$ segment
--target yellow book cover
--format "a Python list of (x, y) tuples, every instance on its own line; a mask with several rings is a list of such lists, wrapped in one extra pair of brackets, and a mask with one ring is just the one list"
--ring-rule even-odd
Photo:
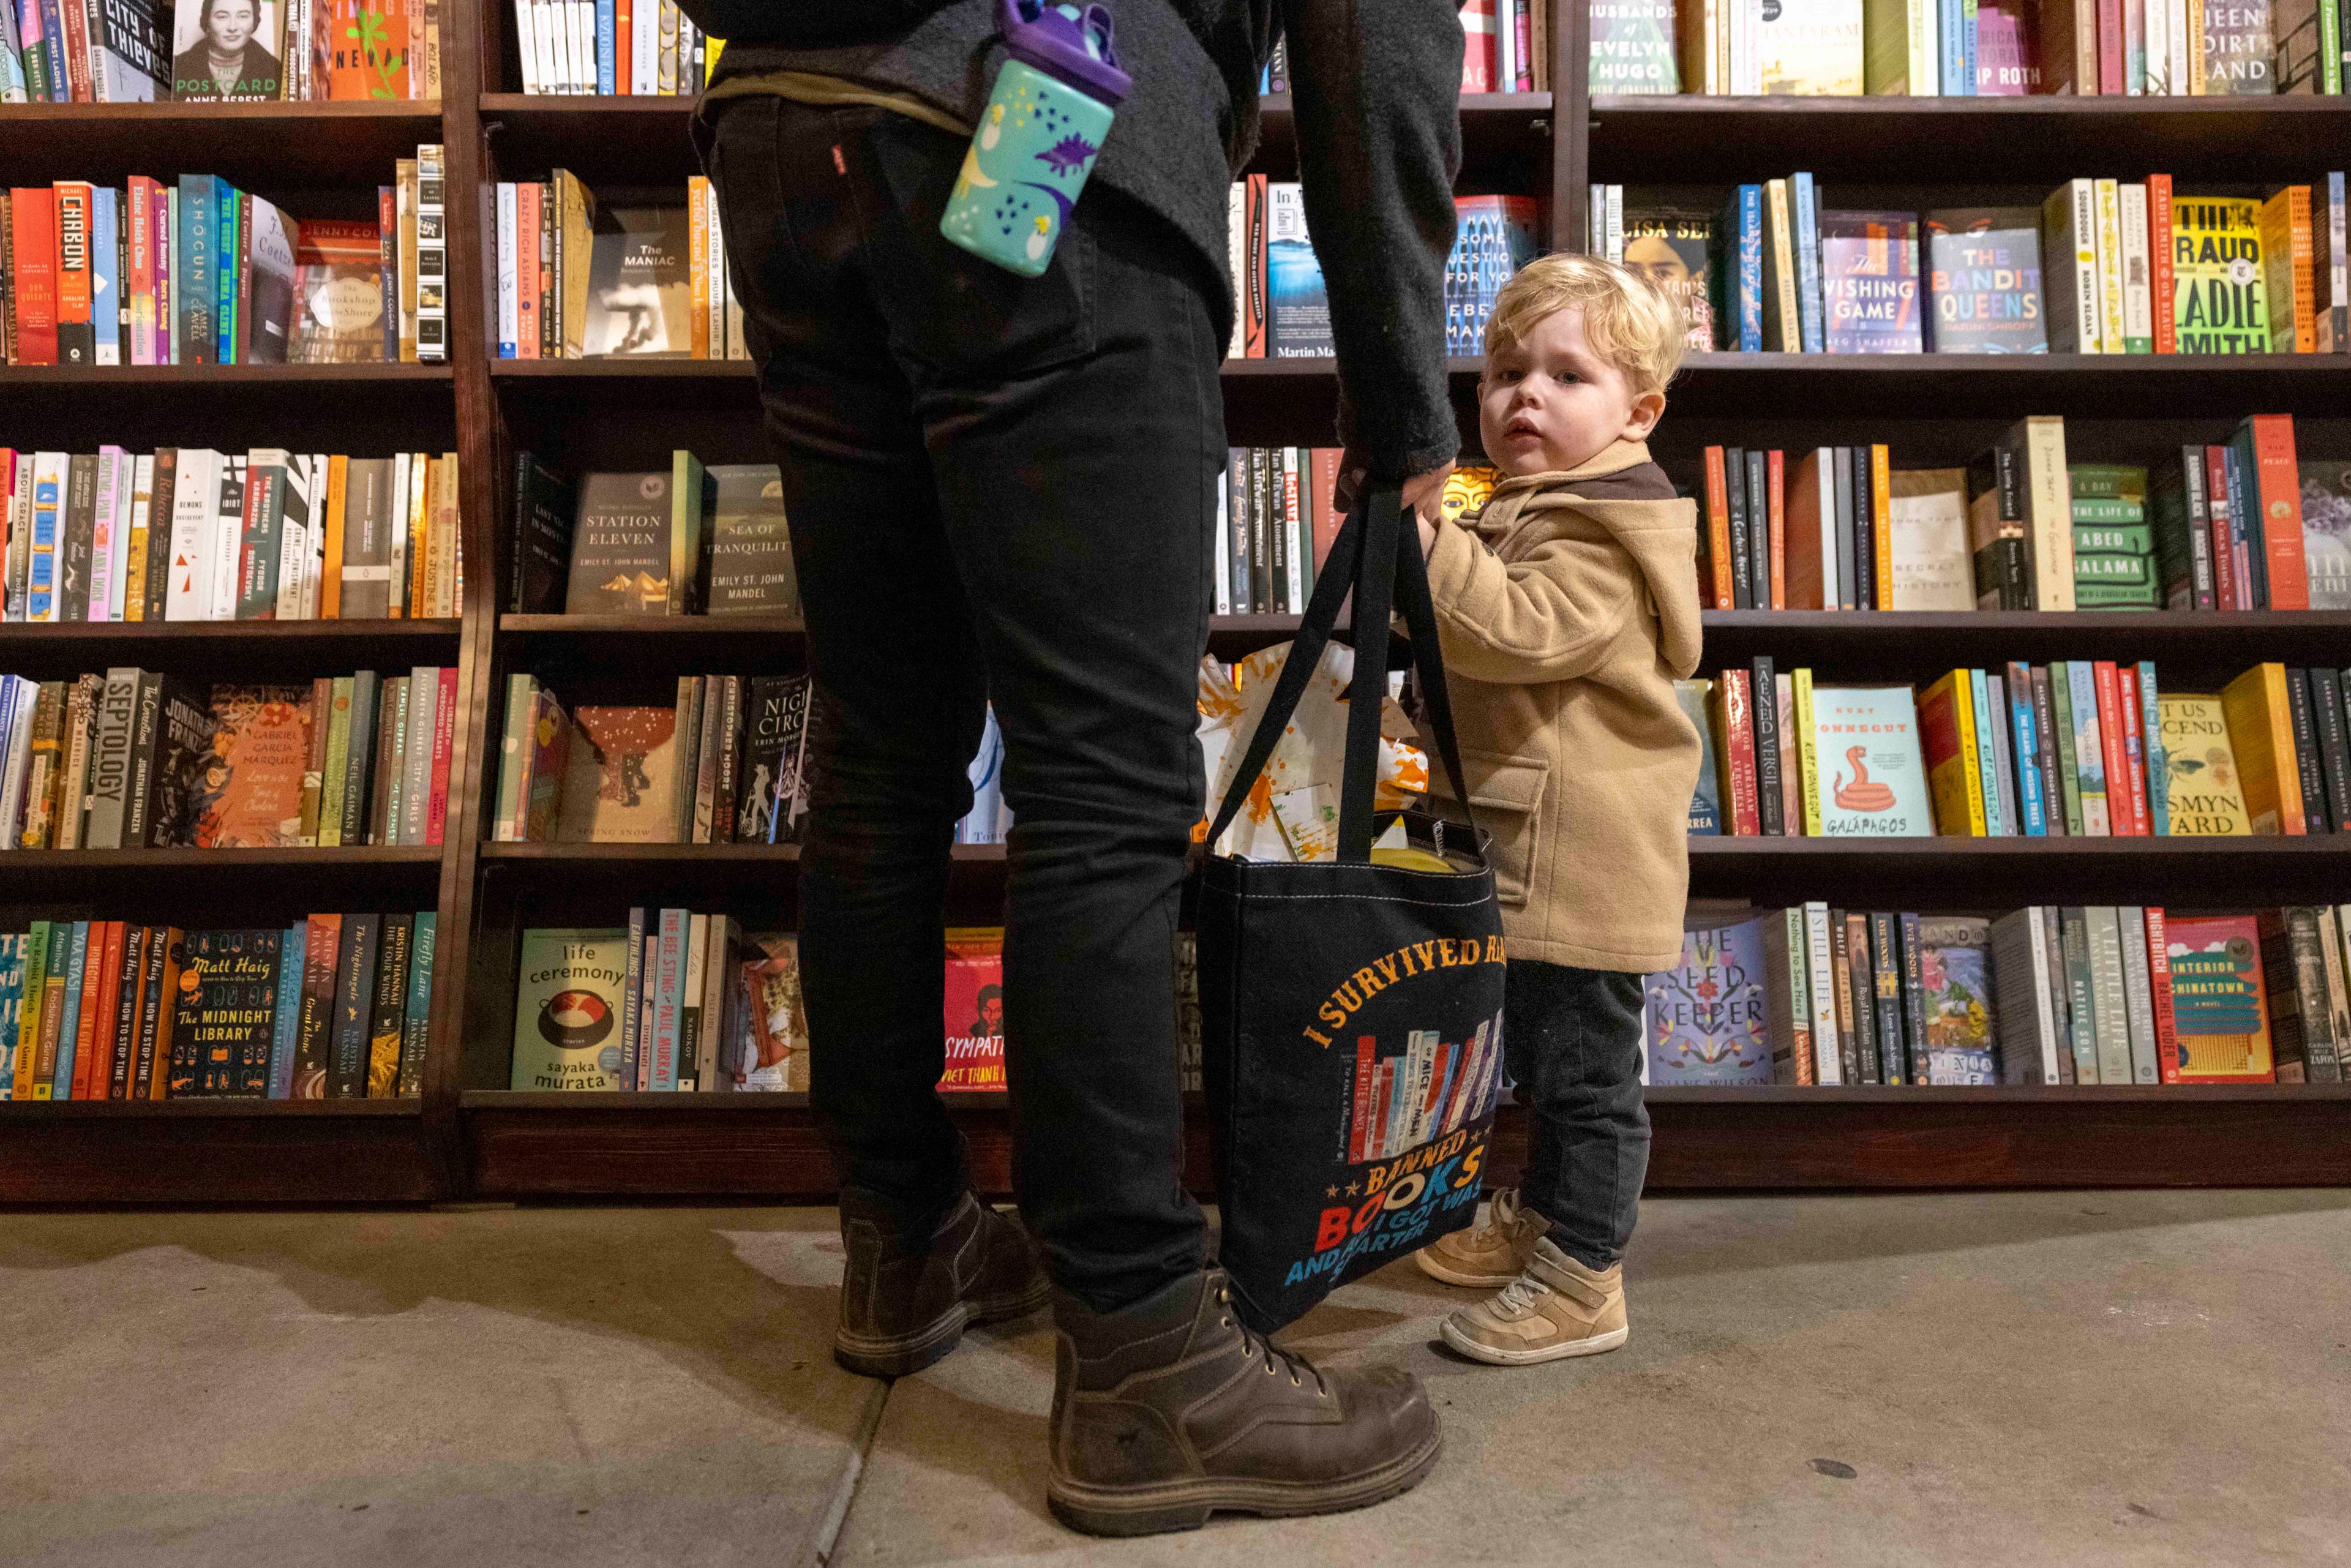
[(2269, 352), (2306, 353), (2316, 351), (2315, 279), (2310, 186), (2295, 185), (2280, 189), (2261, 206), (2259, 230), (2262, 258)]
[(1803, 833), (1809, 837), (1823, 836), (1823, 817), (1817, 787), (1817, 752), (1813, 717), (1812, 671), (1801, 667), (1792, 672), (1793, 704), (1798, 743), (1803, 810)]
[(2304, 836), (2306, 826), (2283, 664), (2268, 663), (2251, 667), (2224, 688), (2221, 699), (2252, 834)]
[(410, 557), (411, 568), (407, 611), (411, 619), (423, 619), (429, 615), (430, 591), (436, 569), (434, 550), (438, 541), (430, 521), (437, 515), (443, 476), (438, 465), (426, 460), (424, 454), (418, 454), (414, 467), (421, 472), (422, 497), (412, 518)]
[(2252, 832), (2221, 699), (2212, 695), (2162, 693), (2158, 697), (2159, 721), (2168, 776), (2167, 797), (2171, 836), (2247, 836)]
[(417, 220), (418, 162), (413, 158), (395, 161), (395, 216), (399, 261), (399, 319), (397, 341), (401, 361), (413, 362), (418, 359), (417, 334)]
[(561, 358), (577, 359), (584, 357), (596, 214), (594, 199), (584, 184), (568, 170), (556, 169), (551, 179), (557, 189), (559, 222), (559, 271), (562, 280), (561, 297), (557, 303), (562, 332)]
[(419, 453), (412, 455), (409, 469), (406, 534), (407, 543), (405, 559), (406, 593), (398, 592), (402, 585), (395, 582), (394, 614), (399, 616), (404, 604), (406, 614), (412, 618), (421, 615), (421, 600), (416, 590), (423, 580), (424, 558), (424, 527), (427, 515), (427, 488), (429, 462), (426, 454)]
[(2101, 295), (2101, 350), (2107, 353), (2126, 352), (2122, 233), (2118, 180), (2103, 178), (2095, 181), (2096, 242)]
[(1875, 548), (1874, 580), (1879, 602), (1876, 608), (1890, 610), (1894, 608), (1894, 578), (1891, 507), (1891, 476), (1889, 447), (1881, 444), (1871, 446), (1871, 501), (1873, 537)]
[(2175, 197), (2172, 235), (2175, 310), (2179, 353), (2232, 354), (2268, 352), (2270, 337), (2260, 228), (2261, 203), (2254, 198)]
[(1797, 258), (1793, 246), (1790, 181), (1776, 178), (1766, 183), (1766, 221), (1770, 225), (1771, 243), (1765, 248), (1771, 277), (1767, 282), (1776, 310), (1770, 319), (1776, 324), (1776, 334), (1766, 345), (1767, 349), (1789, 352), (1802, 351), (1802, 342), (1798, 299)]
[(344, 528), (349, 459), (347, 455), (336, 455), (329, 457), (323, 538), (323, 552), (319, 603), (319, 619), (339, 620), (341, 581), (344, 560)]
[(1864, 92), (1865, 24), (1863, 0), (1777, 0), (1777, 4), (1761, 7), (1758, 33), (1761, 92), (1766, 95), (1858, 96)]
[(706, 176), (689, 176), (687, 197), (690, 311), (689, 358), (705, 361), (712, 357), (708, 328), (708, 314), (711, 283), (708, 263), (710, 237), (708, 186)]
[(1937, 830), (1941, 836), (1986, 837), (1988, 829), (1981, 788), (1981, 763), (1975, 727), (1970, 672), (1961, 668), (1948, 673), (1921, 692), (1917, 707), (1920, 743), (1928, 773)]

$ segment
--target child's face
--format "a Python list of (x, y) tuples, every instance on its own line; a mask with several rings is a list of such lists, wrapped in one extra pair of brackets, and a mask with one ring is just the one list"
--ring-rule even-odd
[(1568, 307), (1539, 320), (1519, 342), (1489, 358), (1479, 390), (1481, 438), (1488, 458), (1509, 476), (1573, 469), (1596, 455), (1616, 440), (1644, 440), (1662, 414), (1665, 400), (1661, 392), (1633, 393), (1621, 370), (1595, 352), (1587, 337), (1583, 309)]

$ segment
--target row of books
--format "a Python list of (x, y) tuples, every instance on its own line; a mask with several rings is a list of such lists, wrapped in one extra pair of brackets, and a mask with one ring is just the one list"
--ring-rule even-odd
[(2329, 0), (2260, 0), (2208, 5), (2207, 0), (2006, 0), (1999, 5), (1949, 0), (1624, 0), (1593, 10), (1589, 84), (1593, 92), (1617, 94), (2006, 96), (2032, 94), (2231, 96), (2343, 92), (2346, 41), (2339, 7)]
[(1712, 214), (1671, 206), (1625, 207), (1623, 185), (1590, 186), (1590, 251), (1638, 270), (1685, 303), (1692, 346), (1727, 351), (1862, 353), (2296, 353), (2351, 351), (2351, 255), (2343, 172), (2310, 183), (2275, 186), (2265, 198), (2176, 193), (2167, 174), (2135, 183), (2087, 177), (2065, 182), (2040, 207), (1844, 211), (1824, 209), (1811, 174), (1737, 186)]
[(2351, 988), (2346, 988), (2351, 905), (2309, 905), (2194, 916), (2153, 906), (2025, 906), (1994, 921), (1974, 916), (1844, 911), (1814, 903), (1685, 935), (1680, 965), (1646, 978), (1646, 1082), (1660, 1084), (2147, 1084), (2343, 1082), (2342, 1054), (2351, 1048)]
[(774, 464), (703, 465), (691, 452), (674, 450), (668, 472), (590, 473), (573, 480), (527, 452), (517, 454), (512, 518), (515, 570), (510, 578), (509, 611), (517, 613), (688, 615), (793, 614), (800, 607), (778, 468)]
[(164, 101), (371, 101), (440, 98), (439, 0), (0, 0), (0, 103), (108, 103)]
[(2052, 415), (2028, 417), (1964, 468), (1896, 469), (1886, 444), (1823, 447), (1794, 455), (1777, 449), (1708, 447), (1687, 489), (1703, 507), (1698, 568), (1701, 603), (1712, 609), (1844, 609), (1932, 612), (2052, 610), (2351, 610), (2351, 460), (2300, 456), (2291, 415), (2250, 415), (2224, 443), (2180, 447), (2161, 465), (2067, 463), (2064, 421)]
[[(736, 916), (672, 908), (636, 907), (624, 928), (546, 928), (522, 933), (510, 1083), (516, 1091), (805, 1092), (809, 1088), (808, 1040), (796, 940), (790, 933), (748, 934)], [(1004, 1090), (1001, 928), (954, 928), (946, 933), (943, 1090)]]
[(2153, 664), (2081, 661), (1950, 671), (1926, 687), (1815, 685), (1808, 668), (1782, 673), (1764, 658), (1676, 688), (1708, 752), (1688, 814), (1693, 835), (2074, 837), (2301, 835), (2351, 831), (2351, 727), (2343, 671), (2264, 664), (2250, 668), (2216, 695), (2160, 692)]
[(547, 182), (498, 182), (495, 191), (494, 267), (496, 283), (496, 352), (505, 359), (571, 359), (611, 357), (748, 359), (742, 308), (731, 287), (718, 206), (708, 179), (692, 176), (683, 202), (600, 205), (592, 192), (568, 170), (558, 168)]
[(0, 448), (0, 518), (6, 529), (5, 620), (27, 622), (360, 619), (454, 617), (462, 600), (463, 576), (456, 455), (416, 453), (371, 459), (255, 447), (243, 454), (168, 447), (139, 455), (110, 444), (90, 455)]
[(166, 674), (122, 666), (59, 682), (0, 675), (0, 849), (273, 848), (353, 845), (439, 845), (444, 840), (457, 702), (455, 667), (419, 666), (402, 674), (319, 677), (308, 686), (221, 683), (203, 692)]
[[(1545, 92), (1552, 90), (1551, 66), (1552, 49), (1550, 0), (1465, 0), (1458, 9), (1466, 41), (1460, 90), (1466, 94)], [(1274, 68), (1269, 69), (1267, 90), (1288, 91), (1287, 64), (1278, 45)]]
[(672, 0), (513, 0), (524, 92), (536, 95), (695, 96), (716, 64), (725, 41), (709, 38)]
[(283, 928), (191, 930), (115, 920), (36, 921), (28, 931), (0, 936), (0, 1099), (63, 1102), (220, 1098), (298, 1100), (415, 1097), (420, 1092), (434, 967), (436, 915), (426, 913), (313, 914)]
[(1302, 613), (1322, 562), (1344, 517), (1335, 507), (1335, 490), (1342, 454), (1338, 448), (1230, 448), (1224, 486), (1219, 491), (1215, 576), (1217, 613)]
[(673, 704), (565, 706), (536, 676), (519, 673), (509, 677), (501, 737), (501, 762), (492, 837), (497, 842), (791, 842), (806, 809), (805, 751), (810, 683), (805, 674), (771, 676), (708, 675), (678, 677)]
[(71, 181), (11, 189), (0, 209), (0, 343), (8, 364), (70, 367), (446, 361), (446, 264), (442, 148), (422, 143), (416, 159), (397, 160), (393, 183), (377, 188), (378, 222), (298, 221), (269, 202), (211, 175), (184, 175), (172, 183), (133, 175), (123, 187)]
[[(1228, 205), (1228, 257), (1238, 304), (1228, 359), (1326, 357), (1334, 355), (1325, 281), (1308, 231), (1301, 185), (1253, 174), (1232, 183)], [(1447, 355), (1479, 355), (1494, 298), (1514, 272), (1539, 254), (1540, 208), (1531, 196), (1477, 195), (1456, 197), (1456, 236), (1444, 270)]]

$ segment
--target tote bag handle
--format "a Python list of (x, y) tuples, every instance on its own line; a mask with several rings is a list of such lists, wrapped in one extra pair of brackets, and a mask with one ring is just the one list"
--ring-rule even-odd
[(1429, 721), (1442, 762), (1475, 839), (1477, 829), (1460, 762), (1426, 569), (1415, 528), (1406, 527), (1399, 487), (1385, 484), (1372, 489), (1348, 517), (1332, 544), (1276, 685), (1207, 836), (1211, 847), (1224, 835), (1286, 728), (1334, 630), (1341, 605), (1353, 591), (1355, 664), (1351, 685), (1338, 850), (1340, 862), (1367, 862), (1374, 832), (1374, 804), (1381, 713), (1387, 692), (1386, 662), (1391, 607), (1402, 610)]

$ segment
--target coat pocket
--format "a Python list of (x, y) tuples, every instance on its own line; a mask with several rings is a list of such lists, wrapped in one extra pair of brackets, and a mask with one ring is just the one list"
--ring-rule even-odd
[[(1542, 852), (1545, 822), (1543, 807), (1552, 765), (1548, 759), (1532, 756), (1510, 756), (1464, 748), (1461, 755), (1479, 826), (1490, 835), (1498, 898), (1504, 908), (1521, 909), (1529, 904), (1532, 873)], [(1447, 815), (1458, 814), (1457, 806)]]

